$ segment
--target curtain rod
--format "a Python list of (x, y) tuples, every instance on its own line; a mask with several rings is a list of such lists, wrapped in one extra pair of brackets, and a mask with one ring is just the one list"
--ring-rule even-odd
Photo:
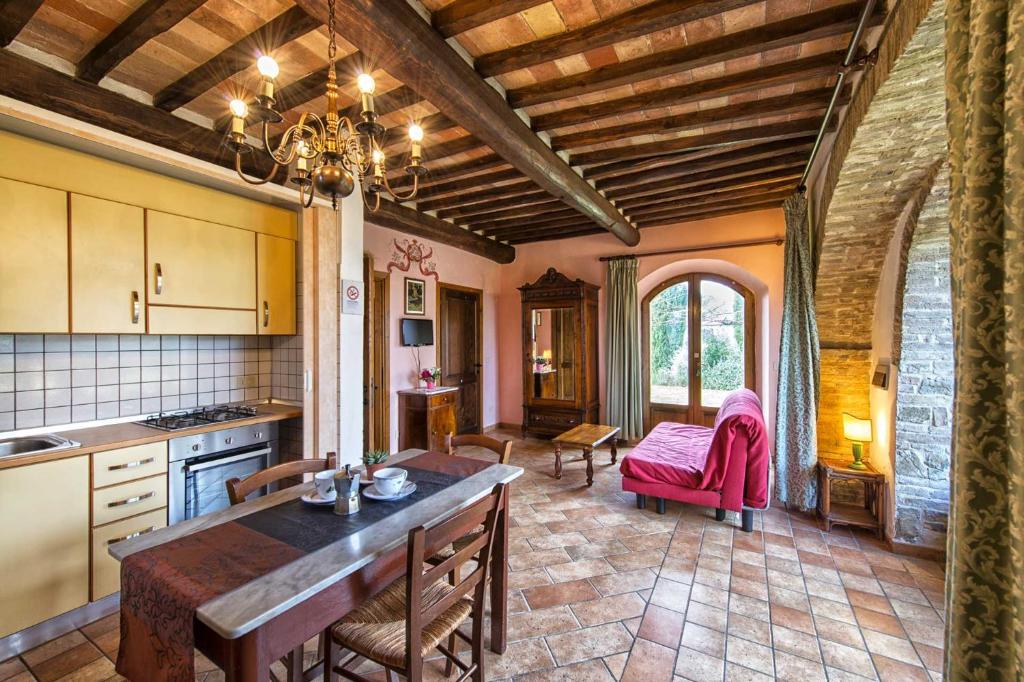
[(603, 256), (599, 258), (601, 262), (657, 256), (716, 250), (757, 246), (771, 244), (780, 245), (784, 244), (785, 238), (780, 236), (756, 240), (740, 241), (684, 248), (670, 249), (632, 254), (625, 254), (613, 256)]

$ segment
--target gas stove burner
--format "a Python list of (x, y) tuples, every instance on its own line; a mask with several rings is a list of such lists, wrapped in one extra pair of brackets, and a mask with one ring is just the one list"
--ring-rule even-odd
[(198, 427), (211, 423), (218, 423), (250, 418), (257, 415), (257, 410), (256, 406), (240, 405), (217, 405), (185, 411), (166, 414), (162, 413), (137, 423), (153, 428), (169, 431)]

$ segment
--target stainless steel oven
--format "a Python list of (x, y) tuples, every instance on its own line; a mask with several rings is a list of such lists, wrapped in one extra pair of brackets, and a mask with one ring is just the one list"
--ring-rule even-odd
[[(169, 522), (172, 524), (226, 508), (230, 505), (225, 482), (232, 478), (243, 478), (278, 462), (278, 431), (276, 422), (261, 424), (238, 427), (200, 434), (174, 438), (169, 441)], [(256, 495), (266, 494), (269, 490), (265, 488)]]

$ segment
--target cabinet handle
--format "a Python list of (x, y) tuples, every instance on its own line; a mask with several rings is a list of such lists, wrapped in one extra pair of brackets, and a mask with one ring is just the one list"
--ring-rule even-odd
[(154, 458), (150, 457), (145, 459), (114, 465), (108, 466), (108, 471), (115, 471), (133, 468), (154, 462)]
[(132, 324), (138, 324), (140, 320), (140, 314), (141, 310), (139, 293), (136, 291), (132, 291), (132, 313), (131, 320)]
[(263, 327), (268, 327), (270, 320), (270, 307), (268, 302), (264, 300), (263, 305)]
[(151, 526), (151, 527), (133, 532), (126, 535), (108, 540), (107, 545), (112, 545), (124, 541), (129, 540), (154, 531), (157, 530), (157, 526)]
[(108, 503), (106, 507), (111, 508), (134, 504), (150, 498), (154, 497), (156, 493), (154, 490), (149, 492), (136, 496)]
[(163, 284), (163, 278), (162, 267), (160, 263), (155, 263), (155, 294), (159, 296), (162, 292)]

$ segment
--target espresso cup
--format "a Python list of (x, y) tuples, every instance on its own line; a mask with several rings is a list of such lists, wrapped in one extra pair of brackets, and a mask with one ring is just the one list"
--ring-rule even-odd
[(314, 475), (314, 484), (319, 497), (325, 499), (332, 497), (335, 493), (334, 477), (336, 470), (326, 470), (318, 472)]
[(407, 478), (408, 472), (404, 469), (393, 467), (387, 467), (374, 472), (373, 481), (376, 488), (383, 496), (393, 496), (398, 494), (403, 488)]

